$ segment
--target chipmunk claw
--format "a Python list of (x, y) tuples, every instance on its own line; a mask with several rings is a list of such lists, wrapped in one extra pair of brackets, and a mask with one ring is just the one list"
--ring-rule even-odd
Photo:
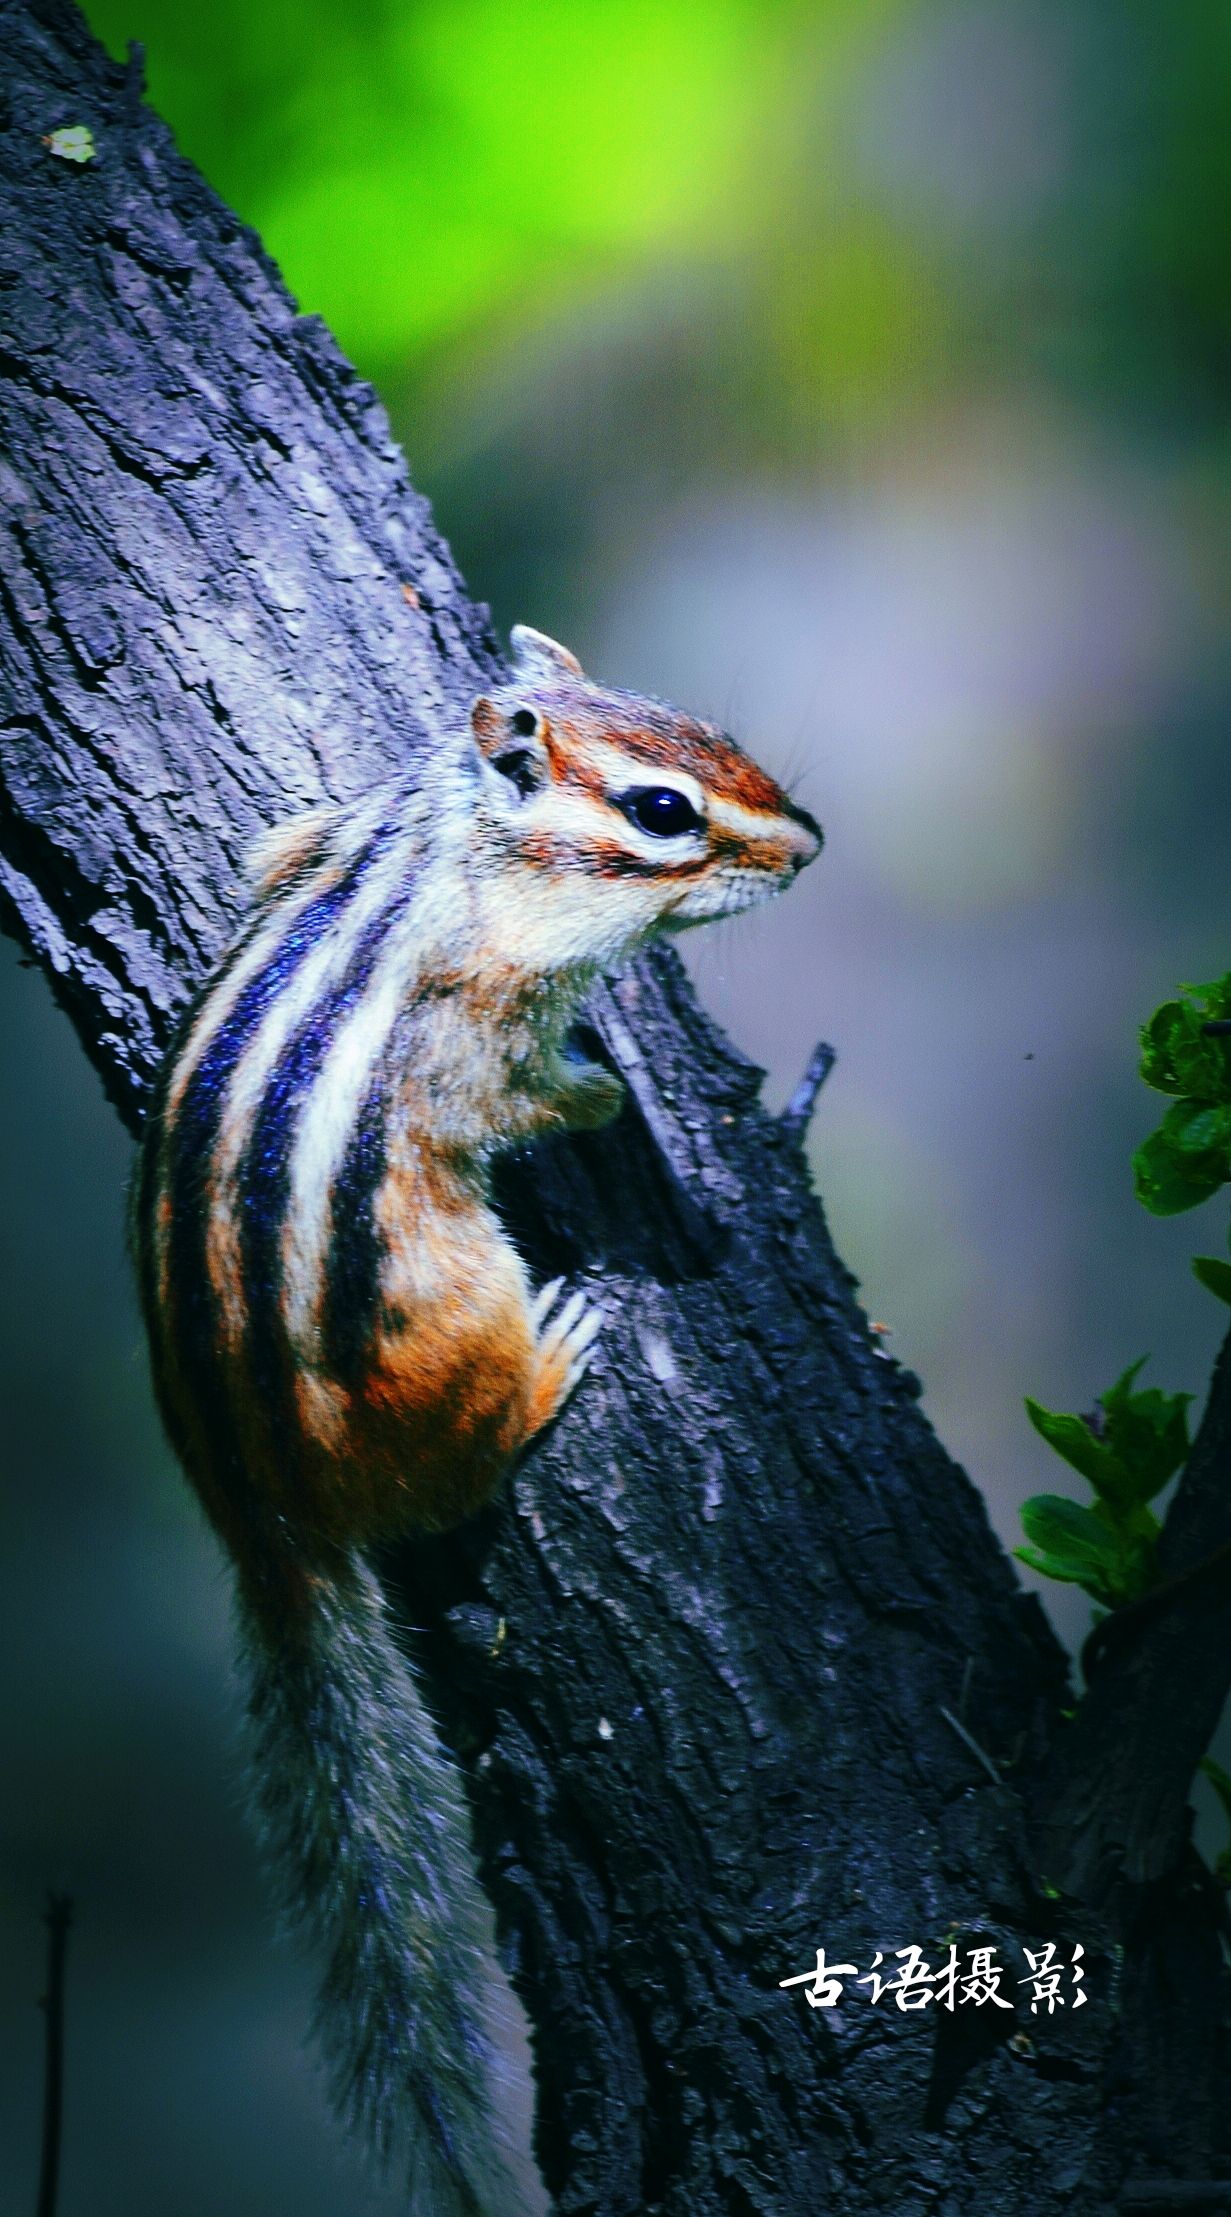
[(531, 1406), (529, 1432), (537, 1431), (560, 1411), (589, 1367), (593, 1346), (604, 1321), (601, 1311), (592, 1305), (580, 1289), (568, 1294), (561, 1306), (552, 1313), (565, 1282), (559, 1278), (542, 1289), (532, 1306), (539, 1358), (539, 1370)]
[(531, 1303), (531, 1319), (537, 1335), (545, 1318), (559, 1295), (565, 1283), (564, 1277), (560, 1275), (545, 1285)]

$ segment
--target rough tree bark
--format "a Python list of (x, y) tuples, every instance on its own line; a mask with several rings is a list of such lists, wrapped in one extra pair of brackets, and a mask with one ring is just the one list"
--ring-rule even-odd
[[(633, 1097), (613, 1131), (546, 1148), (508, 1172), (503, 1202), (533, 1265), (587, 1282), (609, 1319), (586, 1389), (481, 1522), (397, 1565), (446, 1727), (469, 1769), (479, 1851), (512, 1974), (532, 2019), (539, 2079), (538, 2155), (560, 2211), (601, 2213), (1017, 2212), (1184, 2205), (1231, 2171), (1223, 2102), (1227, 2009), (1217, 1898), (1187, 1844), (1187, 1787), (1229, 1675), (1225, 1586), (1208, 1579), (1108, 1660), (1069, 1724), (1063, 1661), (1036, 1602), (1021, 1596), (972, 1486), (936, 1441), (918, 1407), (919, 1386), (874, 1344), (808, 1183), (798, 1115), (773, 1122), (758, 1105), (759, 1078), (701, 1016), (674, 960), (659, 955), (597, 998), (593, 1026)], [(142, 103), (140, 69), (110, 63), (63, 0), (10, 3), (0, 14), (9, 77), (0, 122), (0, 339), (3, 734), (0, 852), (5, 921), (46, 969), (120, 1113), (133, 1129), (178, 1006), (236, 916), (238, 859), (256, 828), (326, 794), (342, 797), (411, 756), (430, 787), (435, 736), (502, 663), (484, 611), (471, 604), (370, 393)], [(865, 1970), (877, 1951), (996, 1945), (1012, 1982), (1047, 1939), (1086, 1948), (1088, 2006), (1049, 2017), (987, 2007), (905, 2012), (854, 1989), (832, 2014), (777, 1986), (826, 1951)], [(1180, 1567), (1225, 1538), (1231, 1368), (1225, 1355), (1168, 1542)], [(83, 169), (55, 157), (48, 134), (85, 123), (98, 153)]]

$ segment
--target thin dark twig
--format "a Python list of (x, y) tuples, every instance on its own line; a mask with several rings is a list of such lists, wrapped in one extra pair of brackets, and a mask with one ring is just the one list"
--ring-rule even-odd
[(125, 100), (131, 114), (139, 109), (145, 90), (145, 47), (143, 42), (133, 39), (128, 41), (125, 74)]
[(1000, 1772), (993, 1760), (980, 1745), (964, 1724), (945, 1705), (938, 1705), (940, 1714), (976, 1759), (994, 1784), (1000, 1786), (1003, 1782)]
[(802, 1138), (810, 1121), (819, 1093), (836, 1061), (836, 1050), (823, 1040), (815, 1048), (801, 1080), (781, 1114), (779, 1121), (780, 1127), (791, 1137)]
[(64, 2047), (63, 2042), (65, 1967), (68, 1931), (72, 1921), (71, 1897), (50, 1893), (44, 1918), (49, 1931), (47, 1989), (41, 2003), (46, 2015), (45, 2076), (41, 2167), (36, 2217), (54, 2217), (58, 2188), (63, 2102)]

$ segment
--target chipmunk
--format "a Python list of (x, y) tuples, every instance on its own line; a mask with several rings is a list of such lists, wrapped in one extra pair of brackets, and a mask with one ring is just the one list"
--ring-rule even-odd
[(405, 779), (290, 822), (260, 843), (246, 920), (190, 1007), (152, 1105), (135, 1187), (135, 1246), (158, 1398), (171, 1440), (234, 1564), (253, 1733), (254, 1800), (287, 1907), (327, 1958), (316, 2022), (341, 2108), (387, 2155), (401, 2146), (419, 2211), (450, 2217), (509, 2217), (517, 2202), (491, 2120), (494, 2051), (481, 2000), (485, 1913), (470, 1861), (463, 1794), (392, 1634), (365, 1547), (408, 1530), (442, 1531), (487, 1502), (512, 1458), (556, 1415), (584, 1372), (600, 1318), (558, 1281), (536, 1293), (488, 1198), (496, 1152), (550, 1130), (599, 1128), (618, 1113), (624, 1088), (610, 1071), (570, 1055), (567, 1036), (590, 984), (650, 938), (745, 908), (787, 884), (819, 851), (820, 830), (723, 732), (660, 703), (591, 684), (567, 649), (518, 626), (510, 682), (481, 696), (424, 785)]

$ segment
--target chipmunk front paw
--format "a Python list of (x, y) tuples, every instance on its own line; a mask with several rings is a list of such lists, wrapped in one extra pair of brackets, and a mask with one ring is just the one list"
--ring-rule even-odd
[(560, 1277), (543, 1288), (532, 1304), (531, 1315), (536, 1335), (538, 1366), (527, 1423), (527, 1438), (531, 1437), (559, 1412), (588, 1368), (593, 1345), (604, 1321), (601, 1313), (580, 1290), (567, 1295), (558, 1310), (556, 1306), (565, 1283)]

